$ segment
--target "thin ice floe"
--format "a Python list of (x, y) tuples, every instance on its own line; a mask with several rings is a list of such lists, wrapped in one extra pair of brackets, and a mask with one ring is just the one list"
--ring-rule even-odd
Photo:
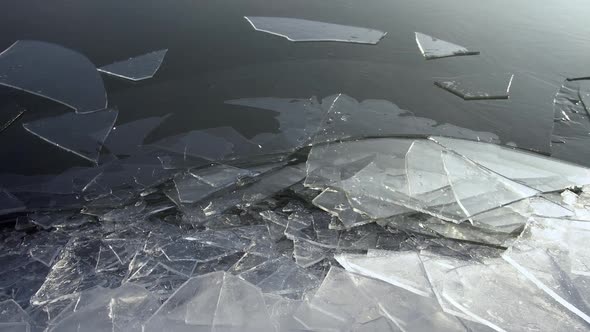
[(113, 76), (133, 81), (139, 81), (151, 78), (154, 76), (159, 69), (167, 53), (168, 49), (163, 49), (127, 59), (103, 66), (97, 69), (100, 72)]
[(23, 126), (27, 131), (45, 141), (62, 149), (77, 155), (92, 162), (97, 163), (101, 149), (117, 118), (118, 111), (114, 109), (110, 109), (88, 114), (78, 114), (69, 112), (59, 116), (48, 118), (44, 118), (23, 124)]
[(47, 98), (75, 109), (77, 113), (86, 113), (98, 111), (107, 107), (107, 97), (103, 82), (94, 65), (83, 55), (58, 45), (39, 41), (21, 40), (16, 42), (0, 54), (0, 84)]
[(143, 143), (148, 134), (159, 126), (170, 116), (168, 115), (161, 117), (151, 117), (138, 120), (115, 126), (111, 131), (104, 143), (104, 146), (110, 153), (118, 155), (130, 155), (136, 152)]
[(387, 33), (372, 29), (328, 23), (308, 20), (282, 17), (264, 17), (246, 16), (245, 18), (252, 26), (255, 30), (283, 37), (294, 42), (311, 42), (313, 41), (342, 42), (368, 44), (377, 44)]
[(458, 45), (442, 40), (436, 38), (419, 32), (415, 32), (415, 36), (418, 47), (423, 55), (427, 60), (454, 56), (477, 55), (481, 52), (478, 51), (471, 51), (466, 48), (462, 46)]
[(466, 100), (508, 99), (510, 95), (510, 90), (514, 76), (513, 74), (507, 74), (503, 75), (487, 75), (467, 76), (437, 80), (433, 83), (439, 87)]

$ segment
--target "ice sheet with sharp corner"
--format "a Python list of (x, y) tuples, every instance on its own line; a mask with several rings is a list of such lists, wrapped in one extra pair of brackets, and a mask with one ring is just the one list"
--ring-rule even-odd
[(264, 17), (246, 16), (245, 18), (252, 26), (255, 30), (279, 36), (294, 42), (307, 42), (316, 41), (339, 42), (357, 43), (366, 44), (377, 44), (386, 34), (386, 32), (365, 28), (301, 19), (282, 17)]
[(68, 315), (57, 322), (49, 331), (122, 331), (142, 331), (142, 323), (146, 321), (158, 308), (160, 304), (157, 298), (144, 288), (131, 283), (127, 283), (115, 289), (106, 289), (99, 287), (85, 291), (80, 296), (73, 311)]
[(169, 49), (162, 49), (127, 59), (103, 66), (97, 69), (100, 72), (113, 76), (133, 81), (139, 81), (151, 78), (154, 76), (160, 67), (168, 50)]
[(301, 306), (296, 310), (293, 317), (309, 330), (342, 331), (347, 330), (352, 325), (356, 323), (364, 323), (380, 317), (375, 301), (359, 289), (356, 285), (355, 280), (355, 276), (339, 268), (332, 266), (324, 280), (311, 299), (305, 300)]
[(213, 216), (221, 214), (231, 208), (238, 206), (249, 206), (266, 198), (302, 180), (305, 177), (304, 164), (297, 164), (284, 167), (272, 172), (269, 172), (259, 177), (258, 181), (246, 186), (237, 188), (231, 192), (216, 196), (190, 207), (183, 208), (183, 212), (186, 219), (191, 223), (202, 223)]
[(350, 228), (372, 222), (373, 221), (370, 217), (355, 211), (354, 210), (347, 198), (345, 192), (340, 189), (328, 188), (315, 197), (312, 203), (323, 210), (337, 217), (345, 227)]
[(465, 261), (425, 251), (421, 256), (426, 272), (435, 293), (444, 311), (462, 318), (474, 321), (488, 326), (497, 331), (528, 331), (532, 329), (558, 331), (583, 331), (588, 329), (587, 325), (577, 317), (564, 310), (561, 306), (534, 284), (519, 274), (517, 270), (500, 258), (490, 258), (481, 262)]
[(272, 293), (280, 295), (288, 295), (294, 297), (301, 297), (305, 291), (316, 288), (320, 282), (317, 277), (304, 268), (297, 265), (292, 259), (283, 256), (279, 256), (274, 258), (268, 259), (240, 273), (239, 277), (257, 286), (265, 293)]
[(92, 162), (97, 163), (103, 144), (110, 132), (118, 116), (118, 111), (114, 109), (107, 109), (99, 112), (95, 112), (91, 114), (78, 114), (70, 112), (58, 116), (45, 118), (22, 124), (27, 131), (45, 141), (60, 148)]
[(136, 152), (143, 143), (148, 134), (152, 131), (168, 118), (171, 114), (159, 117), (150, 117), (130, 122), (120, 125), (116, 125), (111, 131), (108, 137), (104, 142), (104, 146), (110, 153), (118, 155), (130, 155)]
[(107, 97), (103, 82), (95, 67), (84, 55), (58, 45), (45, 42), (28, 40), (18, 40), (7, 49), (0, 53), (0, 84), (24, 91), (50, 99), (75, 109), (77, 113), (87, 113), (102, 110), (107, 107)]
[(434, 84), (439, 87), (465, 100), (478, 100), (501, 99), (508, 99), (510, 95), (510, 89), (514, 75), (512, 74), (489, 74), (487, 75), (473, 75), (450, 78), (442, 78), (435, 80)]
[(491, 133), (475, 131), (450, 124), (442, 124), (430, 119), (416, 116), (411, 112), (400, 108), (395, 104), (386, 100), (376, 100), (368, 99), (360, 102), (353, 98), (344, 94), (339, 94), (324, 98), (321, 103), (322, 107), (326, 110), (326, 115), (314, 140), (315, 145), (320, 143), (346, 139), (357, 139), (370, 137), (407, 136), (413, 136), (426, 137), (432, 135), (437, 135), (495, 143), (500, 143), (497, 135)]
[(557, 158), (573, 161), (580, 162), (587, 160), (590, 155), (584, 147), (588, 145), (588, 132), (590, 132), (590, 80), (570, 81), (566, 80), (555, 95), (553, 108), (554, 112), (553, 130), (551, 140), (551, 154)]
[(26, 209), (26, 207), (23, 202), (13, 195), (6, 190), (0, 189), (0, 215), (3, 215), (22, 211)]
[(160, 331), (165, 330), (184, 331), (195, 330), (252, 331), (273, 330), (262, 292), (255, 286), (237, 277), (225, 272), (214, 272), (190, 279), (177, 290), (144, 324), (144, 331)]
[(1, 302), (0, 303), (0, 323), (4, 324), (9, 323), (29, 323), (30, 319), (29, 315), (22, 309), (20, 305), (13, 300), (6, 300)]
[(428, 279), (425, 277), (420, 258), (417, 252), (413, 251), (397, 252), (392, 251), (382, 255), (372, 256), (342, 253), (335, 256), (337, 262), (348, 271), (368, 277), (380, 280), (409, 291), (421, 296), (430, 297), (434, 297)]
[(311, 266), (324, 260), (327, 256), (327, 250), (319, 246), (314, 245), (308, 242), (295, 240), (293, 242), (294, 246), (293, 255), (296, 262), (299, 266), (306, 268)]
[(587, 270), (585, 259), (586, 244), (590, 238), (590, 228), (586, 222), (554, 218), (543, 218), (535, 217), (530, 219), (524, 231), (515, 243), (503, 254), (503, 258), (514, 267), (517, 271), (558, 302), (566, 309), (577, 315), (590, 326), (590, 291), (588, 274), (572, 272), (580, 270)]
[(419, 32), (415, 32), (415, 36), (417, 45), (425, 59), (429, 60), (432, 59), (456, 56), (473, 55), (477, 55), (481, 52), (477, 51), (470, 51), (466, 48), (462, 46), (458, 45), (442, 40), (433, 37)]
[(210, 160), (222, 160), (228, 157), (233, 152), (233, 144), (227, 140), (210, 134), (203, 130), (196, 130), (183, 134), (181, 134), (166, 138), (152, 144), (153, 145), (164, 150), (176, 153), (185, 156), (198, 157)]
[(533, 153), (504, 146), (444, 137), (431, 137), (432, 140), (448, 149), (456, 152), (482, 166), (507, 178), (543, 192), (561, 190), (571, 186), (580, 186), (590, 183), (590, 169), (588, 168)]
[[(381, 312), (390, 320), (402, 331), (471, 331), (465, 327), (463, 322), (458, 318), (443, 311), (434, 296), (426, 297), (375, 279), (359, 276), (355, 278), (357, 287), (371, 298), (375, 299)], [(484, 326), (477, 324), (472, 324), (476, 327), (473, 331), (485, 331)]]
[(174, 182), (180, 203), (194, 203), (199, 201), (214, 193), (224, 188), (215, 187), (209, 184), (191, 175), (192, 174), (181, 173), (174, 177)]

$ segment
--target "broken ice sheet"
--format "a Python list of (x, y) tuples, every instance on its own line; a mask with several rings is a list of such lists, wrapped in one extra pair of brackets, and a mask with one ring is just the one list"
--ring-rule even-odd
[(48, 331), (79, 331), (83, 330), (90, 331), (111, 331), (115, 332), (132, 331), (142, 332), (142, 323), (148, 319), (158, 308), (160, 304), (157, 298), (144, 288), (131, 283), (127, 283), (117, 288), (111, 289), (107, 289), (100, 287), (94, 288), (81, 293), (72, 312), (62, 313), (59, 321), (52, 322), (54, 326)]
[(315, 331), (343, 331), (348, 329), (352, 325), (356, 323), (363, 323), (377, 318), (380, 316), (375, 299), (368, 296), (357, 287), (354, 279), (356, 276), (341, 269), (333, 266), (330, 269), (324, 280), (311, 299), (305, 300), (301, 306), (297, 309), (293, 316), (299, 322), (307, 329)]
[(35, 246), (29, 250), (29, 254), (33, 259), (38, 261), (49, 267), (50, 267), (59, 254), (63, 246), (57, 245), (48, 244), (46, 245), (39, 245)]
[(346, 139), (357, 139), (371, 137), (386, 137), (397, 136), (426, 137), (430, 135), (437, 135), (460, 138), (495, 143), (500, 143), (497, 135), (491, 133), (475, 131), (450, 124), (440, 124), (433, 120), (416, 116), (411, 112), (400, 108), (395, 104), (386, 100), (365, 100), (360, 102), (353, 98), (344, 94), (339, 94), (323, 98), (321, 105), (327, 112), (314, 139), (314, 144), (329, 142)]
[(77, 155), (92, 162), (97, 163), (101, 149), (115, 122), (119, 111), (113, 109), (109, 109), (89, 114), (78, 114), (70, 112), (55, 117), (39, 119), (28, 123), (23, 124), (23, 127), (32, 134), (49, 143), (69, 152)]
[(306, 241), (301, 241), (295, 240), (293, 242), (294, 246), (293, 255), (296, 262), (299, 266), (304, 267), (309, 267), (321, 261), (327, 257), (327, 250), (319, 246), (314, 245)]
[(496, 75), (492, 74), (488, 75), (464, 76), (452, 78), (442, 78), (435, 81), (434, 84), (439, 87), (466, 100), (506, 99), (508, 99), (510, 95), (510, 89), (514, 75), (512, 74)]
[(113, 76), (133, 81), (139, 81), (151, 78), (154, 76), (160, 67), (168, 50), (169, 49), (162, 49), (138, 56), (130, 58), (126, 60), (120, 61), (107, 65), (101, 67), (97, 69), (100, 72)]
[(431, 137), (430, 139), (450, 150), (454, 151), (461, 155), (486, 168), (507, 178), (543, 192), (561, 190), (573, 186), (581, 186), (590, 183), (590, 169), (585, 167), (526, 151), (500, 145), (443, 137)]
[(190, 330), (259, 331), (273, 330), (273, 326), (266, 308), (262, 292), (256, 287), (244, 280), (225, 272), (215, 272), (190, 279), (177, 290), (144, 324), (144, 332), (170, 330), (186, 331)]
[(103, 82), (94, 65), (83, 55), (58, 45), (39, 41), (21, 40), (16, 42), (0, 54), (0, 84), (24, 91), (50, 99), (75, 109), (77, 113), (86, 113), (98, 111), (107, 107), (107, 97)]
[(582, 161), (587, 160), (590, 155), (585, 148), (589, 142), (588, 133), (590, 130), (590, 80), (581, 80), (579, 81), (565, 81), (557, 93), (554, 99), (554, 115), (551, 150), (552, 154), (558, 158), (575, 161)]
[(118, 155), (130, 155), (136, 152), (143, 142), (147, 135), (157, 127), (169, 117), (169, 114), (161, 117), (151, 117), (138, 120), (115, 126), (110, 133), (108, 137), (104, 142), (104, 146), (110, 153)]
[(312, 202), (314, 205), (331, 214), (337, 217), (345, 227), (349, 228), (362, 225), (373, 221), (371, 218), (355, 211), (349, 202), (344, 191), (338, 189), (328, 188), (314, 198)]
[(477, 51), (470, 51), (462, 46), (458, 45), (442, 40), (436, 38), (428, 35), (417, 32), (415, 33), (416, 42), (420, 50), (423, 55), (427, 60), (447, 57), (457, 56), (472, 55), (477, 55), (481, 52)]
[(568, 312), (534, 284), (519, 274), (517, 270), (501, 259), (497, 258), (488, 259), (482, 262), (466, 261), (451, 257), (444, 256), (431, 252), (423, 252), (421, 257), (428, 278), (444, 311), (454, 315), (486, 325), (497, 331), (530, 331), (531, 329), (557, 331), (582, 331), (587, 330), (587, 325), (577, 317)]
[(429, 297), (434, 297), (430, 285), (424, 274), (421, 261), (417, 252), (413, 251), (397, 252), (392, 251), (379, 255), (372, 256), (353, 254), (340, 254), (334, 257), (347, 271), (363, 275), (372, 278), (380, 280), (422, 296)]
[(0, 215), (4, 215), (25, 210), (25, 204), (16, 197), (10, 193), (0, 188)]
[(279, 36), (295, 42), (326, 41), (355, 43), (368, 44), (377, 44), (386, 34), (386, 32), (365, 28), (342, 25), (308, 20), (282, 17), (260, 17), (250, 16), (245, 18), (252, 26), (255, 30)]
[(563, 306), (564, 310), (568, 310), (590, 324), (590, 288), (588, 284), (590, 280), (587, 273), (579, 273), (587, 270), (587, 253), (586, 244), (590, 239), (590, 228), (586, 222), (554, 218), (545, 218), (533, 217), (529, 222), (520, 237), (502, 256), (510, 264), (520, 273)]

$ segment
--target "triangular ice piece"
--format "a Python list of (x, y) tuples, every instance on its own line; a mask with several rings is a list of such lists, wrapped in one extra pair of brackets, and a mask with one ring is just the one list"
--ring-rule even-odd
[(502, 75), (482, 75), (457, 77), (455, 78), (441, 79), (434, 82), (435, 85), (451, 93), (460, 97), (465, 100), (507, 99), (509, 98), (510, 93), (510, 89), (514, 75), (512, 74), (506, 74)]
[(479, 51), (470, 51), (462, 46), (458, 45), (442, 40), (436, 38), (428, 35), (417, 32), (415, 32), (416, 41), (420, 50), (423, 55), (427, 60), (432, 59), (448, 57), (455, 56), (472, 55), (476, 55), (480, 53)]

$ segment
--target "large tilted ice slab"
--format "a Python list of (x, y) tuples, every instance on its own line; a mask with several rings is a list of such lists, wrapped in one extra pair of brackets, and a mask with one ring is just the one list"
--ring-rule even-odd
[(308, 20), (282, 17), (262, 17), (248, 16), (244, 18), (252, 25), (255, 30), (264, 32), (286, 38), (290, 41), (299, 42), (323, 41), (342, 42), (368, 44), (377, 44), (386, 34), (386, 32), (365, 28), (342, 25)]
[(83, 55), (58, 45), (45, 42), (26, 40), (16, 42), (0, 54), (0, 84), (24, 91), (50, 99), (75, 109), (77, 113), (87, 113), (101, 110), (107, 107), (107, 97), (103, 82), (94, 65)]
[(479, 166), (472, 161), (429, 140), (397, 139), (373, 139), (368, 140), (345, 142), (314, 146), (311, 151), (308, 159), (306, 185), (313, 188), (324, 189), (331, 187), (344, 190), (353, 209), (375, 219), (406, 213), (412, 210), (427, 213), (448, 221), (460, 222), (480, 213), (539, 194), (537, 190), (513, 181)]
[(471, 51), (466, 48), (462, 46), (458, 45), (442, 40), (436, 38), (419, 32), (415, 32), (415, 36), (418, 47), (423, 55), (427, 60), (455, 56), (476, 55), (480, 53), (479, 51)]
[(151, 78), (154, 76), (160, 67), (168, 50), (167, 49), (163, 49), (120, 61), (98, 68), (98, 71), (109, 75), (133, 81), (139, 81)]
[(55, 117), (39, 119), (32, 122), (24, 123), (23, 126), (27, 131), (45, 141), (62, 149), (77, 155), (92, 162), (97, 163), (102, 146), (107, 137), (111, 131), (118, 115), (118, 111), (114, 109), (108, 109), (102, 111), (89, 114), (78, 114), (70, 112)]
[(590, 253), (586, 245), (590, 239), (590, 227), (586, 221), (581, 221), (552, 218), (543, 218), (535, 217), (530, 220), (524, 231), (514, 244), (503, 254), (503, 258), (509, 263), (524, 277), (572, 313), (578, 316), (590, 325), (590, 286), (590, 271), (588, 264)]

